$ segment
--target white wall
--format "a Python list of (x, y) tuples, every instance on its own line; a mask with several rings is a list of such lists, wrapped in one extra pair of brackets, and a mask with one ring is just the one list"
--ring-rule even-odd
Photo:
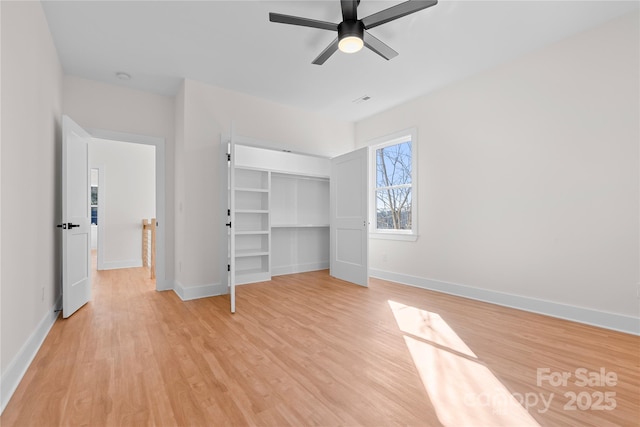
[(417, 125), (419, 146), (419, 238), (417, 242), (371, 240), (371, 265), (378, 275), (451, 291), (479, 295), (476, 289), (487, 290), (490, 297), (505, 293), (587, 309), (573, 317), (569, 306), (564, 315), (595, 324), (600, 312), (614, 314), (611, 326), (638, 332), (638, 300), (636, 293), (640, 267), (639, 240), (639, 30), (637, 11), (598, 28), (578, 35), (368, 119), (356, 123), (356, 142), (359, 147), (375, 138)]
[(178, 259), (185, 251), (184, 247), (185, 239), (183, 236), (186, 225), (182, 214), (183, 208), (183, 204), (179, 201), (183, 197), (179, 197), (178, 193), (184, 193), (185, 183), (184, 179), (185, 171), (185, 166), (184, 155), (185, 147), (184, 140), (185, 134), (184, 130), (185, 122), (185, 85), (183, 82), (175, 98), (175, 109), (174, 113), (175, 135), (174, 164), (174, 173), (175, 177), (174, 186), (175, 191), (174, 198), (175, 240), (173, 266), (175, 280), (178, 284), (182, 279), (182, 266)]
[(174, 184), (174, 102), (173, 98), (92, 81), (71, 76), (65, 76), (63, 80), (63, 111), (79, 124), (87, 129), (99, 129), (124, 133), (165, 138), (165, 205), (166, 224), (160, 224), (160, 227), (165, 227), (165, 265), (167, 282), (172, 283), (174, 275), (173, 267), (174, 263)]
[(99, 187), (100, 201), (104, 206), (104, 217), (99, 217), (98, 222), (102, 228), (102, 240), (100, 247), (102, 264), (97, 268), (106, 269), (137, 267), (142, 266), (142, 229), (141, 220), (155, 217), (156, 200), (155, 193), (155, 146), (97, 139), (93, 139), (90, 148), (90, 164), (92, 168), (101, 166), (102, 174)]
[(2, 374), (0, 396), (3, 409), (54, 320), (53, 310), (60, 296), (60, 237), (55, 226), (61, 215), (60, 194), (61, 93), (62, 71), (40, 2), (2, 2), (1, 31), (1, 102), (2, 106), (1, 153), (1, 260), (1, 311), (0, 318), (1, 366)]
[(176, 136), (176, 277), (178, 289), (199, 286), (204, 294), (213, 292), (211, 287), (219, 282), (219, 269), (217, 260), (224, 255), (219, 250), (222, 239), (218, 226), (225, 219), (221, 214), (226, 211), (226, 206), (219, 206), (219, 149), (220, 135), (229, 133), (231, 122), (234, 121), (236, 134), (261, 140), (274, 142), (280, 147), (330, 157), (353, 149), (354, 132), (353, 123), (336, 121), (315, 114), (193, 81), (186, 80), (176, 99), (176, 129), (180, 131)]

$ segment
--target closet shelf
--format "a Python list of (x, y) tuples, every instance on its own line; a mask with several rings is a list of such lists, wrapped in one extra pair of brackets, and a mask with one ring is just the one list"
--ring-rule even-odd
[(328, 224), (272, 224), (271, 227), (274, 228), (321, 228), (330, 227), (330, 225)]
[(269, 212), (269, 210), (265, 210), (261, 209), (260, 210), (254, 209), (236, 209), (236, 215), (237, 213), (246, 214), (268, 214)]
[(255, 249), (247, 249), (245, 250), (236, 250), (236, 257), (247, 257), (258, 256), (269, 255), (269, 252), (265, 250)]
[(241, 284), (258, 282), (267, 281), (271, 279), (270, 269), (266, 268), (255, 268), (257, 269), (236, 270), (236, 276), (237, 284)]
[(269, 189), (261, 188), (241, 187), (237, 187), (236, 186), (235, 191), (240, 192), (238, 191), (246, 192), (269, 193)]
[(257, 235), (262, 234), (266, 235), (269, 234), (269, 230), (236, 230), (235, 233), (237, 235)]

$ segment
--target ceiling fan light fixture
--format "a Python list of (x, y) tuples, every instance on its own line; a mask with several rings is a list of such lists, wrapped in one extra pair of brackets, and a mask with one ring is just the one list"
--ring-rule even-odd
[(340, 51), (347, 53), (353, 53), (357, 52), (363, 48), (364, 44), (363, 38), (364, 34), (364, 26), (361, 21), (356, 21), (350, 20), (348, 21), (344, 21), (338, 25), (338, 36), (339, 40), (338, 47)]
[(354, 53), (359, 51), (363, 48), (364, 44), (363, 40), (356, 36), (347, 36), (339, 41), (338, 46), (341, 52), (348, 53)]

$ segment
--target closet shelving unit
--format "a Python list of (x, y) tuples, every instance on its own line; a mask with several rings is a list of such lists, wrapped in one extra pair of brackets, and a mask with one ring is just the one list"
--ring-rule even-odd
[(233, 223), (229, 235), (232, 242), (229, 248), (233, 255), (229, 263), (235, 273), (234, 280), (235, 285), (271, 280), (271, 276), (324, 269), (329, 268), (329, 184), (330, 164), (329, 159), (263, 148), (240, 142), (236, 137), (234, 142), (228, 146), (231, 152), (230, 165), (229, 205), (233, 212), (229, 211), (229, 220)]
[(226, 223), (223, 234), (227, 236), (221, 243), (227, 256), (221, 269), (221, 283), (228, 283), (231, 306), (231, 312), (235, 312), (235, 285), (267, 281), (273, 276), (318, 270), (330, 268), (332, 276), (366, 286), (368, 281), (366, 187), (368, 150), (364, 148), (331, 159), (274, 149), (259, 141), (234, 136), (233, 129), (228, 140), (223, 137), (221, 145), (221, 204), (228, 207)]
[(270, 172), (240, 167), (235, 167), (235, 177), (233, 190), (235, 199), (235, 263), (236, 283), (241, 284), (269, 280), (271, 276), (270, 267), (271, 237), (270, 214)]

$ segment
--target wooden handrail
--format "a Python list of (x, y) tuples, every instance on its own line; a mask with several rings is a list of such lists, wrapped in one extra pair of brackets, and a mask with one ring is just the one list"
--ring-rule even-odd
[(149, 267), (150, 271), (150, 278), (155, 280), (156, 251), (156, 218), (151, 218), (151, 220), (143, 219), (142, 222), (142, 253), (143, 267)]

